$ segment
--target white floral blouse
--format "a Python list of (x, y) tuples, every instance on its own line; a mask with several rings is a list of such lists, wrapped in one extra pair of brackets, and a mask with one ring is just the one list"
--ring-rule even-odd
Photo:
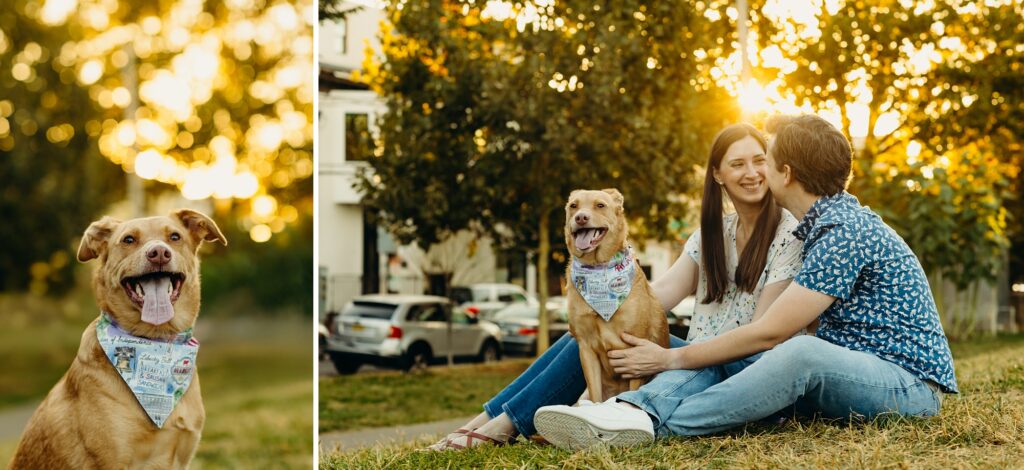
[[(790, 212), (782, 209), (782, 217), (768, 255), (765, 268), (754, 291), (749, 293), (739, 290), (731, 279), (722, 301), (708, 304), (702, 303), (707, 291), (707, 280), (700, 253), (701, 247), (701, 234), (699, 230), (692, 234), (684, 246), (684, 253), (689, 256), (698, 264), (699, 274), (695, 308), (687, 337), (689, 342), (699, 342), (721, 334), (737, 327), (751, 322), (756, 309), (756, 303), (765, 285), (780, 281), (794, 278), (800, 270), (802, 263), (802, 242), (793, 235), (793, 231), (798, 227), (798, 222)], [(738, 216), (735, 212), (723, 216), (723, 225), (727, 271), (734, 274), (738, 264), (738, 254), (736, 248), (736, 229)]]

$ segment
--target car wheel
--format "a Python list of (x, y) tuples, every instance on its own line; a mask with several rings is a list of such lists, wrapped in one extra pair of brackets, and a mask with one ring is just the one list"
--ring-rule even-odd
[(478, 362), (488, 363), (497, 362), (500, 358), (500, 349), (496, 341), (492, 339), (487, 339), (481, 348), (478, 358)]
[(319, 343), (318, 354), (320, 360), (328, 356), (327, 349), (326, 351), (328, 345), (326, 337), (322, 335), (318, 335), (319, 339)]
[(328, 354), (337, 372), (342, 375), (348, 375), (353, 374), (358, 371), (362, 364), (350, 356), (343, 354), (333, 353), (334, 352)]
[(416, 343), (410, 347), (406, 355), (405, 366), (405, 370), (411, 372), (424, 371), (429, 364), (432, 356), (431, 351), (429, 346), (423, 343)]

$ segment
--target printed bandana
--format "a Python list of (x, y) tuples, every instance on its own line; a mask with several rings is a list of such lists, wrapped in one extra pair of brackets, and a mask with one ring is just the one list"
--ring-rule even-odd
[(133, 336), (119, 327), (106, 313), (101, 313), (101, 318), (97, 325), (97, 337), (107, 357), (129, 387), (147, 414), (160, 429), (188, 387), (194, 375), (195, 361), (200, 343), (193, 337), (191, 327), (169, 342)]
[(575, 256), (572, 261), (570, 272), (573, 284), (578, 292), (586, 301), (605, 321), (609, 321), (628, 296), (632, 286), (636, 268), (635, 260), (631, 247), (615, 254), (607, 264), (589, 266), (581, 264)]

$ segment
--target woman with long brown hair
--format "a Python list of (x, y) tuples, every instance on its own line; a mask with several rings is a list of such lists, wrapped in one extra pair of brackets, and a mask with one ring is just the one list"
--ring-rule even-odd
[[(750, 322), (765, 310), (786, 287), (801, 265), (801, 243), (791, 234), (797, 224), (793, 216), (776, 205), (765, 182), (766, 144), (764, 137), (752, 125), (740, 123), (724, 128), (714, 140), (709, 158), (702, 201), (701, 228), (690, 236), (680, 256), (667, 273), (652, 282), (653, 291), (666, 311), (690, 295), (697, 295), (697, 303), (686, 342), (672, 336), (670, 346), (675, 349), (690, 342), (701, 341)], [(565, 335), (556, 342), (519, 377), (484, 405), (484, 412), (428, 449), (435, 450), (461, 449), (482, 444), (504, 444), (518, 434), (535, 435), (534, 414), (541, 406), (574, 403), (585, 390), (586, 384), (581, 371), (578, 346), (570, 335)], [(697, 393), (723, 380), (736, 368), (729, 364), (699, 371), (675, 370), (668, 350), (643, 339), (626, 337), (633, 348), (611, 352), (612, 364), (625, 377), (648, 376), (672, 370), (674, 380), (657, 382), (674, 387), (672, 393)], [(619, 396), (635, 393), (634, 399), (657, 405), (658, 397), (669, 393), (663, 387), (646, 387)], [(736, 212), (726, 213), (724, 192)], [(741, 361), (757, 360), (754, 356)]]

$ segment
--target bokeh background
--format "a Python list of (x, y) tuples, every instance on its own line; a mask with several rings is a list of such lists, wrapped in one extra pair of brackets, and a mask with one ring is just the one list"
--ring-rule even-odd
[(262, 0), (125, 2), (114, 0), (11, 0), (0, 5), (0, 214), (0, 354), (6, 362), (0, 372), (0, 463), (7, 464), (29, 414), (70, 365), (83, 330), (98, 313), (88, 285), (94, 266), (75, 261), (76, 246), (88, 223), (106, 214), (121, 218), (165, 214), (178, 207), (196, 208), (217, 220), (230, 245), (203, 248), (203, 304), (196, 332), (203, 345), (199, 361), (208, 420), (193, 468), (308, 468), (312, 457), (312, 315), (313, 29), (317, 15), (311, 1)]
[[(331, 283), (324, 299), (335, 309), (347, 295), (383, 291), (444, 293), (449, 282), (513, 282), (502, 259), (525, 260), (524, 288), (540, 297), (560, 294), (565, 251), (561, 233), (563, 199), (575, 188), (615, 186), (626, 196), (632, 238), (657, 278), (696, 226), (706, 155), (716, 132), (729, 123), (747, 121), (759, 126), (772, 114), (816, 113), (850, 136), (855, 152), (850, 192), (881, 215), (909, 244), (926, 269), (947, 333), (956, 339), (1024, 329), (1024, 200), (1022, 194), (1024, 3), (1010, 0), (961, 1), (957, 0), (698, 0), (679, 2), (555, 0), (337, 2), (342, 20), (322, 24), (321, 43), (329, 30), (365, 35), (362, 63), (321, 61), (321, 81), (340, 88), (323, 94), (320, 109), (328, 116), (328, 100), (358, 95), (377, 106), (370, 126), (362, 125), (352, 109), (343, 124), (320, 121), (322, 132), (364, 134), (365, 147), (323, 153), (321, 182), (328, 188), (335, 173), (353, 173), (365, 222), (363, 259), (401, 257), (404, 245), (417, 245), (429, 253), (450, 245), (493, 247), (498, 266), (468, 281), (471, 263), (430, 265), (405, 256), (401, 264), (417, 267), (416, 282), (393, 288), (391, 263), (353, 268), (320, 256), (330, 279), (354, 274), (384, 279), (348, 293)], [(321, 227), (338, 233), (329, 223), (338, 205), (321, 204)]]

